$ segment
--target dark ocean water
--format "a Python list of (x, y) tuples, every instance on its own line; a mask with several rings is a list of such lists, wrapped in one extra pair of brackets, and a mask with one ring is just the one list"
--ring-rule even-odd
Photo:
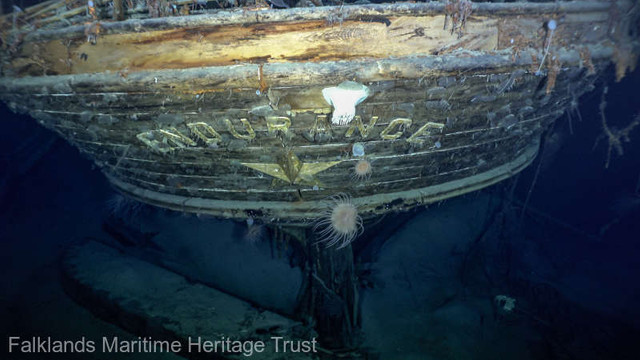
[[(579, 98), (580, 118), (563, 116), (545, 138), (542, 154), (521, 174), (496, 186), (421, 210), (387, 217), (388, 231), (355, 241), (361, 299), (362, 344), (373, 359), (637, 359), (640, 352), (640, 157), (640, 126), (631, 131), (622, 156), (614, 152), (606, 169), (607, 139), (593, 146), (602, 131), (599, 107), (604, 81), (608, 85), (606, 116), (609, 127), (623, 128), (640, 114), (640, 70), (627, 76), (619, 84), (612, 81), (612, 69), (595, 90)], [(105, 228), (105, 219), (115, 212), (143, 233), (159, 233), (156, 243), (175, 264), (166, 266), (199, 281), (220, 286), (249, 300), (269, 302), (286, 313), (286, 304), (297, 294), (282, 283), (295, 284), (301, 279), (294, 257), (275, 255), (270, 231), (265, 230), (256, 244), (243, 242), (244, 224), (185, 216), (122, 202), (98, 169), (74, 148), (27, 117), (15, 115), (2, 106), (0, 110), (0, 244), (2, 359), (97, 358), (153, 359), (177, 358), (170, 354), (68, 354), (59, 358), (51, 354), (9, 355), (9, 337), (50, 336), (60, 340), (114, 336), (133, 339), (146, 333), (131, 334), (110, 323), (119, 323), (117, 312), (96, 316), (95, 309), (77, 306), (62, 285), (61, 260), (70, 247), (101, 238), (114, 238)], [(502, 295), (516, 300), (515, 310), (506, 310), (496, 297)], [(246, 285), (257, 271), (268, 279)], [(279, 291), (267, 298), (268, 286)]]

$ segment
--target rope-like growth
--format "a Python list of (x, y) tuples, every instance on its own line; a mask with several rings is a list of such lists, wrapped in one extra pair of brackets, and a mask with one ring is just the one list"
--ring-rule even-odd
[(611, 157), (612, 149), (616, 150), (618, 156), (622, 156), (624, 154), (622, 142), (630, 142), (629, 134), (636, 126), (640, 125), (640, 115), (637, 115), (633, 121), (623, 129), (617, 129), (609, 126), (605, 114), (606, 104), (606, 95), (608, 91), (608, 87), (604, 87), (599, 107), (600, 111), (603, 133), (596, 140), (594, 144), (594, 150), (601, 139), (607, 139), (608, 143), (607, 155), (605, 164), (605, 168), (609, 167)]

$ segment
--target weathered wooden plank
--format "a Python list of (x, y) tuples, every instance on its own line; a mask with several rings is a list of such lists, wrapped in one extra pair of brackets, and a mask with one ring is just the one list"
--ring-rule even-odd
[(438, 53), (443, 47), (451, 50), (463, 47), (468, 50), (485, 51), (496, 49), (498, 36), (496, 20), (477, 18), (466, 27), (473, 36), (457, 39), (442, 27), (444, 15), (428, 17), (389, 17), (390, 24), (366, 21), (343, 21), (339, 24), (328, 23), (324, 20), (270, 24), (213, 25), (107, 35), (100, 34), (95, 42), (86, 42), (86, 33), (76, 38), (62, 40), (55, 39), (44, 42), (31, 42), (22, 46), (11, 66), (21, 75), (59, 74), (77, 74), (110, 71), (135, 71), (155, 69), (178, 69), (200, 67), (234, 65), (240, 63), (323, 61), (363, 58), (386, 58), (390, 52), (398, 56)]
[[(418, 79), (430, 77), (447, 76), (476, 71), (483, 71), (488, 74), (515, 70), (519, 68), (530, 68), (532, 64), (538, 65), (532, 59), (532, 55), (538, 56), (542, 53), (523, 49), (514, 59), (511, 52), (492, 54), (479, 54), (466, 57), (447, 55), (422, 57), (414, 56), (375, 60), (334, 61), (298, 63), (294, 66), (283, 63), (263, 64), (263, 73), (269, 87), (280, 87), (323, 84), (338, 84), (347, 79), (354, 79), (361, 82), (384, 81), (403, 79)], [(3, 97), (18, 94), (40, 93), (44, 86), (49, 93), (72, 94), (103, 92), (125, 92), (129, 93), (146, 92), (176, 93), (193, 91), (197, 93), (210, 91), (228, 93), (237, 89), (254, 90), (259, 89), (258, 71), (259, 65), (238, 65), (227, 67), (212, 67), (171, 70), (142, 71), (130, 73), (124, 79), (122, 74), (106, 73), (15, 78), (5, 77), (0, 80), (0, 93)], [(557, 52), (557, 59), (565, 66), (579, 66), (582, 60), (579, 49), (568, 49)], [(608, 46), (586, 46), (594, 62), (604, 59), (610, 59), (613, 53), (613, 48)]]
[[(173, 195), (151, 191), (121, 181), (113, 177), (109, 177), (111, 182), (121, 191), (129, 196), (149, 203), (178, 211), (200, 213), (230, 218), (245, 218), (249, 216), (263, 217), (268, 221), (280, 221), (307, 222), (317, 219), (317, 211), (326, 207), (327, 203), (323, 201), (297, 201), (295, 196), (282, 196), (280, 201), (230, 200), (219, 200)], [(359, 211), (365, 218), (392, 211), (404, 210), (420, 204), (426, 204), (479, 189), (504, 179), (518, 172), (532, 161), (537, 151), (537, 142), (533, 145), (522, 149), (522, 154), (513, 161), (482, 173), (474, 174), (470, 173), (461, 179), (426, 187), (387, 193), (370, 194), (351, 199), (358, 207)]]
[[(321, 95), (322, 87), (312, 87), (308, 90), (292, 89), (274, 90), (273, 101), (282, 109), (273, 110), (267, 97), (259, 97), (249, 91), (222, 96), (214, 95), (190, 95), (188, 100), (183, 95), (171, 96), (160, 94), (141, 94), (111, 93), (67, 96), (51, 95), (34, 96), (31, 100), (26, 99), (29, 108), (45, 108), (47, 113), (77, 121), (82, 128), (88, 123), (100, 121), (101, 116), (108, 115), (113, 121), (133, 121), (137, 124), (144, 124), (145, 119), (152, 128), (161, 124), (174, 115), (177, 123), (184, 119), (185, 123), (202, 121), (209, 122), (211, 118), (215, 119), (247, 117), (256, 132), (266, 131), (265, 116), (290, 116), (289, 111), (301, 112), (296, 107), (306, 107), (313, 111), (320, 109), (328, 113), (332, 111)], [(394, 83), (383, 85), (394, 89), (373, 91), (371, 100), (359, 107), (365, 123), (373, 116), (379, 116), (376, 125), (387, 125), (391, 118), (383, 112), (391, 112), (394, 116), (425, 117), (439, 123), (448, 118), (473, 116), (468, 105), (472, 104), (475, 113), (488, 112), (510, 104), (513, 110), (533, 105), (530, 94), (519, 89), (536, 87), (541, 78), (530, 75), (521, 75), (492, 82), (487, 76), (465, 76), (460, 83), (446, 88), (437, 86), (424, 88), (415, 80), (412, 87), (407, 83), (394, 87)], [(291, 127), (311, 128), (313, 119), (303, 112), (298, 115)], [(313, 93), (314, 97), (304, 96), (305, 102), (295, 101), (297, 91)], [(382, 88), (379, 83), (371, 83), (371, 89)], [(145, 107), (150, 111), (145, 114)]]
[[(445, 4), (433, 2), (422, 3), (369, 4), (354, 6), (326, 6), (322, 7), (248, 11), (237, 9), (218, 11), (209, 14), (180, 17), (168, 17), (142, 20), (134, 19), (117, 22), (105, 22), (102, 30), (106, 33), (137, 32), (146, 29), (169, 29), (190, 26), (196, 26), (213, 24), (228, 25), (248, 23), (273, 23), (290, 21), (319, 20), (336, 21), (370, 17), (409, 16), (426, 16), (443, 14)], [(573, 2), (556, 2), (540, 3), (524, 2), (516, 4), (484, 3), (473, 3), (472, 8), (472, 14), (485, 16), (489, 15), (498, 16), (514, 16), (532, 14), (537, 15), (544, 14), (606, 12), (610, 7), (609, 3), (598, 1), (577, 1)], [(73, 26), (67, 28), (52, 30), (42, 30), (30, 33), (27, 38), (28, 42), (57, 37), (80, 35), (84, 30), (84, 26)]]
[[(413, 187), (423, 187), (431, 184), (435, 184), (491, 169), (518, 156), (522, 148), (531, 141), (531, 137), (515, 137), (501, 141), (475, 145), (464, 150), (441, 151), (419, 154), (399, 155), (385, 159), (380, 158), (372, 160), (376, 170), (369, 180), (363, 182), (352, 180), (352, 168), (354, 160), (348, 160), (316, 176), (323, 187), (309, 193), (305, 200), (322, 200), (339, 189), (354, 196), (365, 195), (383, 190), (387, 192)], [(268, 185), (272, 182), (270, 177), (257, 177), (248, 169), (236, 166), (223, 169), (214, 165), (203, 175), (190, 174), (185, 176), (158, 173), (137, 167), (112, 169), (107, 171), (125, 180), (151, 190), (207, 198), (232, 199), (240, 193), (252, 193), (256, 201), (274, 201), (282, 199), (282, 191), (296, 195), (298, 189), (313, 190), (311, 184), (289, 185), (285, 182), (279, 182), (275, 187)], [(243, 179), (242, 183), (237, 182), (238, 177)], [(467, 169), (461, 174), (460, 169)]]
[[(370, 128), (366, 140), (356, 135), (347, 138), (346, 133), (352, 127), (344, 126), (334, 132), (334, 142), (325, 144), (315, 144), (302, 136), (305, 127), (290, 128), (290, 136), (294, 139), (288, 142), (295, 150), (298, 156), (304, 159), (308, 157), (325, 160), (351, 152), (351, 142), (365, 140), (366, 147), (373, 157), (397, 155), (425, 147), (435, 147), (436, 140), (443, 149), (471, 144), (505, 136), (512, 127), (515, 133), (526, 131), (529, 126), (536, 126), (540, 121), (545, 122), (544, 118), (538, 118), (529, 113), (513, 115), (509, 112), (503, 122), (500, 118), (490, 122), (484, 115), (480, 116), (461, 118), (457, 127), (444, 127), (443, 131), (438, 130), (421, 144), (411, 143), (411, 139), (418, 131), (424, 123), (420, 121), (420, 117), (412, 124), (404, 129), (399, 142), (381, 138), (380, 134), (391, 125), (388, 121), (383, 121)], [(54, 126), (62, 132), (98, 155), (105, 149), (120, 157), (119, 147), (131, 147), (127, 154), (128, 159), (137, 157), (147, 160), (151, 159), (161, 165), (172, 165), (176, 161), (197, 166), (199, 162), (206, 163), (211, 156), (220, 156), (221, 151), (233, 151), (233, 157), (239, 161), (251, 162), (262, 156), (268, 146), (279, 147), (282, 140), (277, 137), (269, 137), (265, 129), (259, 129), (254, 125), (257, 140), (247, 142), (241, 147), (229, 148), (222, 139), (219, 145), (220, 149), (207, 148), (205, 144), (198, 143), (180, 150), (181, 156), (153, 154), (153, 149), (144, 147), (135, 137), (141, 130), (100, 127), (90, 125), (85, 128), (72, 123), (68, 127), (61, 122)], [(216, 128), (219, 133), (224, 134), (224, 128)], [(430, 119), (430, 121), (442, 120), (443, 125), (446, 119)], [(184, 131), (185, 136), (189, 136), (189, 131)], [(189, 161), (189, 157), (193, 157), (194, 161)], [(69, 124), (66, 120), (64, 124)]]
[[(29, 103), (29, 107), (38, 106), (53, 114), (57, 111), (66, 116), (76, 116), (106, 113), (117, 118), (128, 119), (135, 114), (135, 121), (152, 120), (160, 114), (174, 114), (184, 116), (186, 120), (202, 116), (230, 116), (224, 112), (233, 111), (246, 111), (246, 116), (286, 115), (287, 111), (301, 112), (305, 109), (325, 109), (330, 113), (330, 106), (322, 96), (322, 89), (338, 84), (326, 83), (314, 86), (270, 87), (268, 93), (262, 96), (256, 95), (255, 90), (245, 90), (221, 92), (212, 92), (193, 90), (186, 92), (165, 93), (161, 92), (117, 92), (73, 93), (66, 95), (51, 93), (32, 94)], [(520, 71), (515, 74), (497, 74), (490, 76), (484, 73), (472, 73), (460, 78), (460, 84), (455, 83), (456, 77), (425, 78), (414, 80), (401, 80), (367, 83), (371, 94), (368, 101), (359, 108), (366, 115), (381, 115), (375, 111), (390, 107), (397, 111), (408, 107), (413, 111), (411, 103), (421, 102), (415, 106), (419, 112), (426, 105), (434, 115), (440, 114), (440, 110), (446, 110), (451, 99), (459, 103), (471, 103), (476, 102), (476, 106), (493, 106), (497, 103), (506, 103), (528, 98), (528, 93), (516, 91), (521, 88), (535, 86), (540, 81), (540, 77)], [(40, 91), (49, 92), (44, 86)], [(441, 105), (437, 104), (439, 100), (444, 100)]]

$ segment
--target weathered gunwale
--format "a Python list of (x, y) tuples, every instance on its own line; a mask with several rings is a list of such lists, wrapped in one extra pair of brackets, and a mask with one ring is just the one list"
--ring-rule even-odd
[[(124, 80), (121, 74), (111, 72), (84, 74), (70, 74), (50, 76), (6, 77), (0, 78), (0, 96), (18, 95), (50, 95), (67, 96), (111, 93), (138, 94), (163, 92), (168, 93), (181, 92), (191, 94), (225, 91), (216, 89), (233, 89), (237, 91), (256, 90), (257, 64), (240, 64), (238, 65), (190, 68), (177, 70), (159, 70), (138, 71), (127, 74)], [(531, 57), (542, 53), (526, 49), (514, 57), (511, 51), (503, 51), (490, 54), (471, 54), (463, 57), (453, 54), (434, 56), (412, 56), (384, 59), (361, 59), (350, 61), (329, 61), (300, 63), (293, 67), (286, 63), (266, 63), (262, 65), (264, 76), (268, 76), (271, 87), (299, 86), (302, 78), (310, 79), (309, 74), (320, 83), (338, 83), (346, 79), (357, 79), (361, 81), (378, 81), (446, 76), (448, 74), (463, 73), (475, 70), (483, 70), (489, 73), (509, 72), (518, 69), (528, 69), (535, 64)], [(609, 60), (614, 52), (614, 46), (586, 45), (593, 61)], [(579, 49), (561, 50), (556, 55), (561, 63), (567, 66), (578, 66), (582, 63)], [(59, 84), (65, 84), (64, 88), (57, 90)], [(42, 93), (43, 88), (47, 88), (47, 93)]]
[[(143, 29), (163, 30), (204, 25), (224, 25), (285, 22), (308, 20), (326, 20), (329, 16), (339, 13), (343, 20), (355, 20), (360, 16), (417, 16), (440, 15), (444, 14), (445, 4), (440, 2), (419, 3), (367, 4), (362, 5), (328, 6), (308, 8), (272, 9), (263, 9), (248, 11), (239, 8), (231, 10), (218, 10), (213, 13), (173, 17), (130, 19), (114, 22), (102, 22), (103, 30), (108, 34), (113, 34), (129, 32), (139, 32)], [(532, 3), (528, 2), (512, 3), (472, 3), (472, 10), (474, 15), (514, 16), (519, 15), (541, 15), (559, 13), (569, 14), (608, 11), (611, 6), (611, 2), (591, 1), (555, 2)], [(68, 38), (80, 35), (84, 36), (85, 25), (73, 25), (58, 29), (42, 29), (26, 31), (25, 41), (38, 41), (55, 38)], [(11, 15), (7, 13), (6, 18)]]

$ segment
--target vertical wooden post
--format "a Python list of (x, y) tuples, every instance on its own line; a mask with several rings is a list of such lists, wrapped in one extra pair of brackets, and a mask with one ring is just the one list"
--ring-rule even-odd
[(313, 314), (321, 344), (331, 349), (338, 349), (351, 350), (356, 346), (357, 316), (357, 291), (354, 272), (354, 265), (352, 247), (348, 246), (341, 249), (335, 247), (327, 248), (320, 244), (310, 244), (311, 276), (311, 289), (314, 302)]
[(357, 335), (359, 327), (357, 282), (355, 277), (353, 252), (350, 245), (341, 249), (334, 247), (326, 247), (313, 241), (313, 235), (311, 229), (306, 229), (304, 239), (307, 260), (305, 271), (306, 277), (301, 294), (297, 313), (300, 318), (306, 319), (314, 324), (321, 346), (334, 351), (348, 351), (357, 348)]

